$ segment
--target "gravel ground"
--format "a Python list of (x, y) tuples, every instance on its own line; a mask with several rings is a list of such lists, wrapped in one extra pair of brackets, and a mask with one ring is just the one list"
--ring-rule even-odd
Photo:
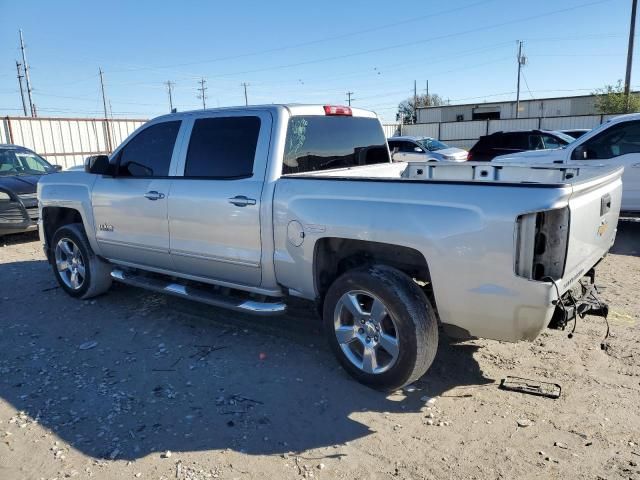
[[(353, 382), (336, 363), (322, 337), (319, 322), (305, 305), (296, 305), (286, 317), (271, 319), (252, 318), (119, 285), (97, 300), (82, 302), (66, 296), (57, 286), (34, 234), (1, 238), (0, 244), (0, 349), (0, 479), (111, 478), (177, 479), (312, 478), (324, 479), (441, 478), (640, 478), (640, 301), (640, 224), (623, 224), (613, 251), (600, 266), (598, 281), (609, 304), (612, 336), (606, 352), (599, 348), (606, 329), (602, 318), (588, 317), (578, 323), (573, 340), (564, 331), (546, 331), (533, 343), (511, 344), (482, 340), (454, 344), (443, 340), (434, 367), (411, 388), (386, 396)], [(562, 396), (556, 400), (497, 389), (499, 383), (507, 374), (562, 384)]]

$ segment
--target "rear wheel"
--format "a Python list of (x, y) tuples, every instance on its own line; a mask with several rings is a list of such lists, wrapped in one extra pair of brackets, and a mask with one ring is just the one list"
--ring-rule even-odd
[(383, 390), (392, 390), (413, 382), (425, 373), (435, 358), (438, 342), (437, 320), (428, 299), (411, 278), (396, 269), (385, 266), (372, 266), (367, 268), (348, 271), (336, 280), (329, 289), (324, 301), (323, 318), (325, 330), (332, 348), (344, 368), (361, 383)]
[(59, 284), (68, 294), (74, 297), (86, 299), (99, 295), (107, 291), (111, 287), (110, 267), (107, 263), (99, 259), (91, 249), (82, 225), (78, 224), (69, 224), (59, 228), (53, 236), (51, 246), (53, 251), (52, 266), (54, 273)]

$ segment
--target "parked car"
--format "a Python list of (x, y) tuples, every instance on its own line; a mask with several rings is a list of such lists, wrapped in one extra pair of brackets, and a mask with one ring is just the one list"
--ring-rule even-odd
[(388, 139), (389, 148), (392, 153), (393, 161), (400, 161), (404, 162), (411, 161), (450, 161), (457, 162), (466, 161), (467, 157), (467, 151), (459, 148), (449, 146), (441, 141), (429, 137), (397, 136)]
[(566, 322), (578, 306), (588, 312), (589, 304), (569, 293), (587, 273), (592, 280), (595, 266), (613, 244), (621, 194), (621, 169), (582, 168), (570, 174), (553, 164), (542, 168), (481, 166), (446, 162), (392, 163), (382, 126), (374, 113), (347, 106), (271, 105), (182, 112), (159, 117), (143, 125), (109, 156), (90, 157), (86, 171), (43, 177), (38, 184), (38, 199), (41, 205), (40, 236), (54, 275), (64, 293), (85, 299), (107, 292), (112, 280), (239, 311), (265, 315), (284, 313), (289, 296), (314, 301), (321, 313), (328, 341), (345, 370), (363, 383), (382, 389), (394, 389), (419, 379), (431, 365), (438, 347), (439, 325), (456, 337), (484, 337), (507, 341), (532, 340), (555, 318)]
[(43, 175), (59, 171), (59, 167), (50, 164), (43, 158), (29, 149), (15, 145), (1, 144), (0, 149), (0, 236), (13, 233), (20, 233), (36, 229), (38, 218), (38, 205), (36, 195), (36, 184)]
[(567, 130), (560, 130), (560, 132), (570, 136), (576, 139), (589, 132), (592, 129), (569, 129)]
[(558, 148), (573, 142), (574, 138), (557, 131), (539, 130), (524, 130), (522, 131), (501, 131), (488, 135), (480, 137), (477, 143), (469, 150), (468, 157), (468, 161), (490, 161), (497, 156), (507, 154), (530, 150), (538, 150)]
[(496, 157), (495, 161), (505, 163), (553, 163), (571, 166), (600, 164), (619, 167), (624, 166), (622, 204), (621, 209), (625, 214), (640, 215), (640, 114), (629, 114), (616, 117), (608, 121), (571, 143), (562, 148), (551, 150), (532, 152), (525, 152), (518, 154)]

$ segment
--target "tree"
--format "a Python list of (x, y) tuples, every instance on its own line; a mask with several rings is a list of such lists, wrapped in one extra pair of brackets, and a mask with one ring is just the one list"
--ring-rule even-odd
[(604, 114), (612, 114), (636, 112), (640, 111), (640, 95), (631, 92), (628, 105), (624, 91), (624, 87), (620, 79), (615, 85), (607, 85), (602, 89), (598, 89), (593, 93), (596, 95), (595, 106), (599, 113)]
[(441, 96), (436, 94), (425, 95), (418, 95), (416, 99), (416, 105), (414, 105), (414, 96), (410, 97), (400, 103), (398, 107), (398, 112), (396, 115), (396, 120), (404, 124), (415, 123), (417, 122), (417, 108), (432, 106), (439, 106), (445, 103)]

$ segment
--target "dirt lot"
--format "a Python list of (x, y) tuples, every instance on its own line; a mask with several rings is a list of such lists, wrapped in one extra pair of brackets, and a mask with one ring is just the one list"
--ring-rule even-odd
[[(599, 348), (606, 329), (603, 319), (591, 317), (579, 322), (574, 339), (567, 339), (567, 332), (548, 331), (533, 343), (509, 344), (481, 340), (455, 344), (443, 340), (434, 366), (411, 390), (385, 396), (355, 383), (337, 365), (323, 339), (316, 317), (302, 305), (283, 318), (255, 319), (122, 286), (89, 303), (71, 299), (58, 288), (33, 234), (0, 239), (0, 479), (107, 478), (179, 479), (310, 478), (324, 479), (433, 478), (640, 478), (640, 238), (640, 224), (622, 225), (617, 244), (598, 271), (604, 299), (610, 303), (612, 336), (607, 352)], [(557, 400), (498, 390), (499, 381), (508, 374), (562, 384), (562, 397)]]

